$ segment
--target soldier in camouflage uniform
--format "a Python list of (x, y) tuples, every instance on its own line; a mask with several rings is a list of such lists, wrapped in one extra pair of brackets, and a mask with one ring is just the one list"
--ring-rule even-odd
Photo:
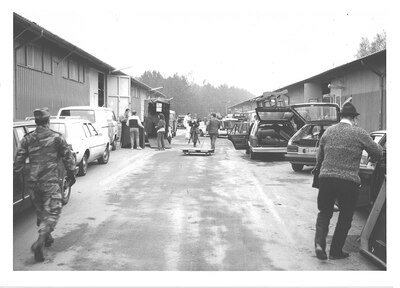
[(51, 235), (59, 219), (62, 207), (62, 200), (61, 189), (59, 181), (60, 177), (60, 173), (59, 164), (61, 159), (67, 171), (67, 181), (69, 181), (71, 187), (75, 182), (75, 177), (74, 173), (75, 161), (70, 149), (63, 136), (57, 132), (49, 129), (50, 114), (46, 108), (34, 110), (35, 121), (37, 125), (36, 130), (26, 134), (21, 141), (20, 147), (18, 149), (14, 163), (14, 171), (18, 173), (22, 172), (27, 158), (29, 158), (29, 163), (30, 171), (28, 176), (29, 193), (36, 210), (37, 218), (37, 223), (39, 227), (39, 237), (37, 241), (33, 243), (31, 249), (34, 254), (36, 261), (44, 261), (43, 246), (49, 247), (54, 241)]

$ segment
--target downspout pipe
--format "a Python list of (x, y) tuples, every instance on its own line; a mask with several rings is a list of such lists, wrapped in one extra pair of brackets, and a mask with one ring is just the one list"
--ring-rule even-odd
[(380, 94), (381, 106), (380, 119), (379, 128), (380, 130), (383, 129), (383, 116), (384, 98), (384, 78), (385, 74), (380, 72), (373, 67), (371, 66), (363, 60), (361, 60), (361, 64), (366, 67), (380, 78)]

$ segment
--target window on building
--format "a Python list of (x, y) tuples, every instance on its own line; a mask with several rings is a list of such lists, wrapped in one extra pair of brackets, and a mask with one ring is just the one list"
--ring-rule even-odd
[(49, 73), (53, 73), (52, 64), (52, 56), (51, 51), (43, 47), (36, 45), (26, 45), (19, 47), (16, 51), (16, 61), (17, 65), (28, 67), (37, 71)]
[(47, 49), (44, 49), (43, 52), (43, 71), (48, 73), (52, 73), (52, 62), (51, 51)]
[(62, 70), (62, 74), (64, 78), (83, 83), (85, 82), (85, 69), (83, 64), (79, 62), (74, 59), (65, 59), (63, 62)]

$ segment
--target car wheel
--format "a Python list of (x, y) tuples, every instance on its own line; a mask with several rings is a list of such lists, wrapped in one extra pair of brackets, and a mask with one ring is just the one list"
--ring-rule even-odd
[(88, 165), (87, 160), (88, 156), (87, 158), (87, 153), (85, 153), (80, 163), (79, 164), (79, 169), (78, 174), (79, 176), (83, 176), (86, 175), (87, 171), (87, 167)]
[(292, 169), (297, 172), (298, 172), (302, 170), (304, 165), (302, 164), (297, 164), (291, 163)]
[(250, 147), (250, 159), (254, 160), (255, 158), (256, 160), (256, 155)]
[(102, 164), (107, 164), (109, 160), (110, 153), (109, 148), (109, 146), (107, 146), (104, 152), (103, 153), (103, 154), (98, 160), (99, 163)]
[(112, 148), (112, 151), (115, 151), (117, 147), (116, 140), (115, 138), (111, 144)]
[(64, 205), (66, 205), (69, 201), (71, 192), (71, 188), (68, 183), (66, 177), (64, 177), (61, 184), (62, 203)]

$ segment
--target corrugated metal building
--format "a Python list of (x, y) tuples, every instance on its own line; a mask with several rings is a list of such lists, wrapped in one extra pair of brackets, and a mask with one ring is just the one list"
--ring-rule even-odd
[[(342, 105), (346, 100), (350, 98), (360, 114), (359, 119), (359, 125), (368, 131), (372, 131), (380, 129), (386, 129), (386, 50), (378, 52), (337, 67), (306, 79), (280, 88), (274, 91), (287, 90), (291, 104), (309, 102), (333, 102)], [(232, 110), (243, 110), (246, 106), (254, 110), (255, 104), (250, 100), (237, 104), (228, 108)]]
[(106, 75), (114, 68), (48, 31), (35, 23), (28, 20), (14, 12), (14, 115), (14, 119), (23, 119), (27, 116), (31, 116), (34, 109), (40, 107), (49, 107), (51, 113), (55, 115), (60, 107), (71, 105), (83, 105), (102, 106), (107, 104), (106, 85)]
[(125, 74), (54, 34), (33, 22), (19, 15), (14, 12), (14, 97), (13, 102), (14, 106), (13, 117), (14, 121), (23, 119), (28, 116), (32, 116), (33, 110), (39, 107), (49, 107), (51, 114), (55, 115), (61, 107), (78, 105), (103, 106), (112, 108), (117, 116), (121, 116), (128, 107), (137, 111), (139, 117), (143, 119), (145, 114), (144, 100), (154, 97), (168, 98), (164, 94)]

